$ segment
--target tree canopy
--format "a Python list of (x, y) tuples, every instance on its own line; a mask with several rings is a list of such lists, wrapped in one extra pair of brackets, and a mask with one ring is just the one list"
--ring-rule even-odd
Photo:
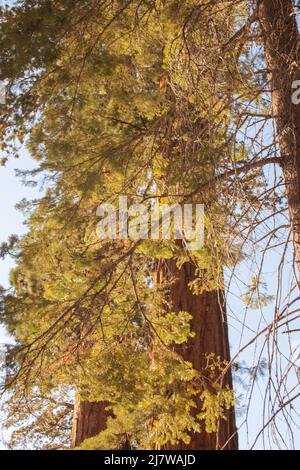
[[(233, 269), (255, 252), (252, 236), (265, 220), (287, 210), (281, 183), (272, 185), (264, 170), (281, 158), (273, 153), (274, 145), (261, 143), (269, 121), (268, 78), (265, 71), (261, 49), (250, 47), (259, 35), (255, 10), (247, 2), (186, 0), (96, 0), (76, 1), (25, 0), (1, 9), (1, 78), (7, 86), (7, 104), (1, 110), (3, 164), (25, 145), (36, 162), (36, 170), (21, 174), (27, 184), (44, 184), (44, 192), (40, 199), (21, 202), (18, 207), (26, 213), (28, 230), (23, 238), (13, 237), (2, 246), (1, 254), (15, 256), (16, 266), (11, 273), (11, 289), (2, 293), (1, 319), (16, 342), (8, 353), (5, 385), (7, 427), (15, 427), (11, 441), (11, 447), (66, 448), (69, 444), (74, 396), (93, 402), (107, 402), (112, 414), (104, 431), (83, 443), (82, 449), (119, 449), (126, 438), (136, 449), (160, 448), (167, 444), (189, 443), (191, 432), (216, 433), (219, 421), (237, 402), (233, 392), (222, 380), (230, 364), (208, 352), (206, 370), (198, 371), (178, 353), (176, 345), (183, 345), (194, 335), (189, 311), (174, 311), (168, 295), (170, 283), (156, 284), (154, 274), (158, 260), (175, 259), (178, 267), (189, 261), (196, 267), (196, 278), (188, 287), (195, 294), (226, 289), (223, 270)], [(101, 203), (117, 204), (119, 196), (125, 194), (131, 204), (143, 202), (150, 210), (156, 200), (163, 204), (205, 204), (205, 246), (193, 252), (174, 240), (99, 239), (96, 229), (98, 221), (97, 208)], [(260, 308), (274, 299), (264, 288), (258, 267), (242, 298), (249, 307)], [(202, 410), (195, 415), (194, 410), (200, 399)]]

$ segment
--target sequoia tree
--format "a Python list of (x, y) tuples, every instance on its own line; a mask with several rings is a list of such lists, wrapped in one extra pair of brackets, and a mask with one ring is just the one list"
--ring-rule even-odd
[[(28, 210), (28, 233), (10, 249), (18, 263), (11, 276), (13, 290), (5, 295), (2, 316), (8, 330), (17, 341), (5, 386), (11, 400), (22, 391), (30, 398), (38, 388), (44, 399), (53, 400), (53, 394), (63, 391), (69, 398), (77, 395), (72, 444), (84, 449), (153, 448), (232, 449), (237, 448), (227, 322), (225, 309), (223, 268), (240, 260), (241, 253), (235, 225), (235, 201), (227, 199), (238, 159), (244, 162), (245, 150), (231, 129), (232, 97), (244, 87), (232, 72), (236, 69), (235, 44), (230, 41), (237, 27), (234, 12), (229, 16), (213, 2), (208, 9), (196, 1), (126, 2), (52, 2), (28, 1), (4, 12), (5, 18), (0, 28), (4, 46), (2, 79), (8, 82), (8, 103), (3, 115), (4, 149), (15, 152), (13, 135), (22, 141), (26, 135), (28, 149), (39, 165), (35, 172), (23, 174), (24, 179), (43, 174), (47, 189), (40, 201), (19, 204), (22, 209)], [(205, 246), (192, 252), (172, 240), (98, 239), (96, 209), (100, 203), (115, 203), (120, 194), (127, 194), (130, 202), (145, 203), (150, 211), (155, 200), (170, 204), (205, 204)], [(218, 176), (229, 172), (221, 194)], [(220, 48), (220, 33), (225, 62), (214, 52)]]
[(294, 8), (294, 2), (290, 0), (263, 0), (257, 2), (258, 17), (261, 29), (266, 63), (270, 79), (272, 99), (272, 114), (276, 127), (277, 139), (280, 150), (280, 162), (284, 175), (286, 192), (290, 215), (292, 233), (298, 270), (300, 273), (300, 151), (300, 132), (299, 128), (300, 114), (300, 107), (297, 103), (293, 103), (292, 96), (295, 89), (294, 82), (300, 79), (299, 60), (299, 36)]

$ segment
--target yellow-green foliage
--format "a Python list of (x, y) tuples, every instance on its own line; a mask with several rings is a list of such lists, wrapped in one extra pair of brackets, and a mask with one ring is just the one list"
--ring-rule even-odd
[[(207, 57), (204, 49), (217, 46), (216, 30), (228, 40), (237, 25), (212, 2), (206, 15), (192, 15), (199, 2), (193, 0), (181, 2), (175, 0), (144, 2), (98, 2), (62, 0), (58, 2), (28, 1), (17, 3), (15, 8), (3, 11), (6, 20), (0, 23), (0, 34), (3, 41), (0, 80), (7, 78), (13, 82), (7, 110), (5, 149), (14, 153), (13, 137), (21, 139), (28, 134), (28, 149), (38, 165), (37, 171), (23, 175), (25, 179), (37, 176), (44, 177), (46, 190), (39, 200), (19, 205), (27, 211), (28, 231), (18, 244), (17, 265), (11, 274), (12, 290), (4, 298), (0, 317), (16, 340), (17, 348), (10, 361), (7, 386), (13, 394), (26, 389), (29, 401), (34, 399), (33, 391), (40, 390), (50, 404), (55, 389), (75, 389), (83, 400), (109, 401), (116, 418), (109, 420), (107, 429), (100, 435), (84, 443), (84, 448), (119, 448), (127, 436), (141, 448), (161, 446), (168, 442), (189, 441), (190, 431), (199, 431), (203, 419), (208, 432), (215, 432), (217, 418), (224, 418), (224, 411), (234, 404), (230, 390), (208, 391), (203, 378), (174, 351), (174, 345), (185, 343), (192, 335), (189, 312), (173, 312), (171, 304), (166, 311), (162, 292), (155, 288), (153, 281), (153, 260), (173, 257), (181, 264), (192, 257), (197, 269), (198, 279), (189, 286), (196, 294), (222, 286), (221, 275), (223, 265), (233, 263), (240, 255), (236, 244), (229, 250), (225, 233), (236, 233), (227, 227), (230, 211), (217, 191), (205, 195), (196, 189), (208, 183), (215, 174), (227, 167), (234, 144), (229, 123), (233, 110), (224, 106), (223, 96), (230, 102), (231, 94), (240, 89), (241, 80), (230, 52), (227, 63), (220, 61), (217, 53)], [(131, 202), (159, 199), (164, 203), (207, 203), (205, 248), (194, 254), (188, 253), (172, 241), (145, 241), (135, 244), (128, 240), (99, 240), (96, 235), (96, 207), (103, 202), (115, 203), (120, 194), (127, 194)], [(192, 413), (197, 396), (203, 401), (203, 411), (196, 420)], [(181, 26), (190, 18), (185, 37)], [(212, 31), (211, 16), (218, 27)], [(22, 432), (25, 440), (26, 425)]]
[(198, 418), (205, 421), (205, 428), (206, 432), (211, 433), (217, 432), (217, 426), (220, 419), (227, 420), (226, 416), (225, 411), (230, 409), (234, 406), (235, 402), (234, 396), (232, 390), (228, 389), (223, 390), (216, 393), (212, 393), (206, 389), (201, 393), (200, 397), (203, 403), (202, 407), (203, 411), (198, 414)]

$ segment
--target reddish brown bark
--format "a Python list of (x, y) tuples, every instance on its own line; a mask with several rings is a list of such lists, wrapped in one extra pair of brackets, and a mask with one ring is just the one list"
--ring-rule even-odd
[(112, 414), (106, 410), (108, 403), (100, 402), (76, 401), (75, 406), (73, 419), (72, 434), (72, 448), (80, 446), (85, 439), (96, 436), (98, 434), (106, 428), (107, 417)]
[[(188, 311), (192, 316), (191, 327), (195, 334), (187, 343), (176, 348), (177, 352), (186, 360), (193, 364), (194, 369), (203, 372), (207, 363), (206, 355), (212, 353), (229, 362), (230, 356), (226, 315), (223, 292), (219, 290), (203, 293), (195, 296), (188, 287), (189, 283), (195, 278), (195, 267), (190, 263), (184, 263), (181, 269), (177, 268), (175, 260), (159, 261), (156, 277), (157, 286), (171, 280), (170, 289), (170, 299), (173, 311)], [(227, 421), (220, 419), (218, 433), (208, 433), (202, 428), (202, 432), (191, 435), (191, 442), (187, 445), (182, 443), (174, 447), (166, 445), (165, 449), (215, 450), (219, 449), (234, 450), (238, 448), (238, 439), (236, 430), (234, 409), (227, 412)], [(231, 370), (224, 377), (223, 386), (228, 385), (232, 390), (232, 381)], [(199, 414), (200, 409), (194, 411)]]
[(299, 35), (292, 0), (258, 0), (258, 14), (262, 33), (266, 63), (270, 74), (272, 93), (272, 106), (274, 121), (276, 125), (277, 139), (279, 144), (291, 222), (292, 232), (296, 258), (300, 274), (300, 104), (292, 103), (293, 82), (300, 79), (299, 46)]
[[(206, 364), (206, 354), (212, 353), (224, 360), (230, 361), (230, 357), (224, 298), (222, 291), (205, 292), (200, 295), (194, 295), (187, 286), (195, 278), (195, 269), (191, 263), (184, 263), (181, 269), (178, 269), (174, 260), (159, 262), (156, 274), (156, 284), (161, 285), (171, 281), (169, 291), (173, 311), (188, 311), (192, 316), (191, 327), (195, 334), (186, 344), (176, 347), (177, 351), (186, 360), (192, 363), (195, 370), (204, 371)], [(111, 414), (106, 409), (107, 403), (101, 402), (78, 401), (75, 406), (72, 434), (72, 447), (77, 447), (86, 439), (94, 436), (106, 428), (107, 417)], [(218, 434), (209, 434), (204, 431), (191, 435), (191, 441), (189, 445), (182, 443), (174, 447), (165, 445), (165, 449), (213, 450), (218, 449), (234, 450), (238, 448), (238, 442), (236, 430), (234, 409), (227, 413), (227, 421), (220, 420)], [(228, 385), (232, 389), (232, 379), (230, 370), (224, 378), (223, 385)]]

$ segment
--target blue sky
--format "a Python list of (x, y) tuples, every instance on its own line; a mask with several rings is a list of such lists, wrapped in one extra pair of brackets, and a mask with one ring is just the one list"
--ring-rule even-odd
[[(36, 190), (25, 187), (15, 175), (15, 169), (21, 170), (34, 168), (34, 163), (27, 153), (23, 151), (20, 159), (9, 160), (5, 167), (0, 166), (0, 213), (1, 217), (0, 234), (0, 244), (7, 239), (9, 235), (14, 234), (21, 235), (27, 230), (23, 223), (24, 219), (21, 213), (15, 209), (15, 205), (23, 198), (31, 199), (37, 194)], [(4, 261), (0, 259), (0, 285), (6, 288), (9, 286), (9, 273), (14, 264), (13, 259), (7, 258)], [(8, 343), (12, 340), (6, 334), (4, 328), (0, 328), (0, 343)], [(4, 447), (0, 441), (0, 449)], [(2, 434), (0, 428), (0, 436)]]
[[(31, 169), (35, 167), (35, 163), (24, 150), (20, 159), (9, 160), (5, 167), (0, 167), (0, 201), (1, 227), (0, 242), (5, 241), (10, 234), (23, 234), (26, 230), (22, 213), (15, 209), (15, 205), (23, 198), (31, 199), (40, 195), (37, 189), (25, 187), (15, 175), (15, 169)], [(228, 299), (228, 319), (230, 327), (230, 341), (233, 354), (238, 349), (241, 331), (241, 323), (245, 320), (245, 329), (242, 344), (246, 344), (253, 336), (253, 332), (261, 321), (261, 312), (254, 310), (249, 310), (244, 318), (246, 305), (240, 300), (243, 284), (249, 281), (251, 271), (248, 263), (242, 263), (238, 269), (241, 281), (233, 282)], [(247, 424), (243, 426), (240, 432), (240, 449), (246, 449), (252, 443), (262, 421), (262, 396), (265, 385), (265, 379), (257, 382), (254, 388)], [(276, 276), (277, 268), (280, 257), (280, 251), (271, 251), (265, 263), (264, 272), (270, 294), (276, 290)], [(0, 284), (6, 288), (9, 284), (9, 272), (13, 265), (13, 260), (7, 259), (0, 262)], [(253, 359), (255, 355), (255, 346), (258, 352), (264, 337), (253, 346), (244, 352), (240, 358), (250, 366), (254, 364)], [(272, 321), (274, 308), (272, 304), (262, 310), (267, 322)], [(294, 435), (296, 448), (300, 449), (300, 432), (296, 430)], [(6, 342), (10, 341), (3, 328), (0, 332), (0, 342)], [(246, 396), (240, 398), (240, 406), (247, 400), (247, 390), (240, 389), (241, 394)], [(287, 338), (282, 337), (281, 346), (288, 354)], [(300, 342), (300, 333), (293, 336), (294, 343)], [(260, 438), (255, 448), (263, 448), (263, 443)], [(279, 425), (282, 429), (282, 434), (285, 434), (285, 425), (279, 421)], [(245, 417), (241, 416), (238, 421), (241, 423)], [(269, 443), (265, 442), (265, 447), (270, 448)], [(284, 274), (288, 276), (288, 269)]]
[[(15, 169), (24, 170), (34, 168), (35, 164), (24, 150), (19, 160), (8, 160), (6, 167), (0, 167), (0, 210), (1, 220), (0, 243), (6, 240), (9, 235), (14, 234), (22, 235), (26, 230), (23, 215), (15, 209), (15, 205), (23, 198), (31, 199), (38, 196), (37, 190), (23, 186), (15, 174)], [(245, 315), (245, 304), (240, 300), (243, 283), (248, 283), (251, 275), (251, 269), (248, 263), (244, 263), (239, 267), (240, 281), (233, 283), (228, 300), (228, 319), (230, 327), (230, 339), (231, 347), (233, 354), (238, 348), (240, 343), (241, 329), (241, 323), (246, 323), (242, 344), (246, 344), (251, 339), (259, 324), (264, 325), (264, 316), (267, 323), (272, 320), (274, 313), (274, 305), (266, 306), (262, 312), (255, 310), (249, 310)], [(242, 427), (239, 434), (241, 450), (247, 448), (253, 441), (262, 422), (263, 406), (263, 395), (266, 384), (266, 379), (262, 379), (255, 384), (252, 400), (246, 426)], [(268, 293), (276, 293), (277, 270), (281, 255), (280, 250), (272, 250), (266, 258), (264, 266), (264, 277), (267, 283)], [(241, 355), (240, 360), (244, 360), (250, 366), (254, 364), (265, 337), (261, 337), (259, 341)], [(0, 285), (8, 287), (9, 272), (13, 265), (13, 260), (5, 259), (4, 261), (0, 260)], [(288, 355), (290, 347), (288, 337), (281, 334), (280, 339), (280, 348), (283, 356)], [(300, 449), (300, 428), (293, 426), (295, 443), (295, 448)], [(287, 288), (290, 275), (290, 265), (283, 270), (283, 285)], [(300, 333), (294, 333), (291, 339), (292, 347), (296, 348), (300, 343)], [(257, 443), (256, 448), (271, 448), (270, 443), (260, 438)], [(0, 343), (10, 342), (3, 327), (0, 331)], [(286, 424), (278, 419), (278, 425), (284, 440), (286, 433)], [(248, 391), (240, 389), (241, 396), (240, 405), (247, 401)], [(291, 374), (290, 387), (297, 386), (295, 374)], [(241, 416), (238, 421), (241, 423), (245, 417)], [(7, 2), (0, 0), (0, 5)], [(300, 409), (298, 400), (297, 405)]]

